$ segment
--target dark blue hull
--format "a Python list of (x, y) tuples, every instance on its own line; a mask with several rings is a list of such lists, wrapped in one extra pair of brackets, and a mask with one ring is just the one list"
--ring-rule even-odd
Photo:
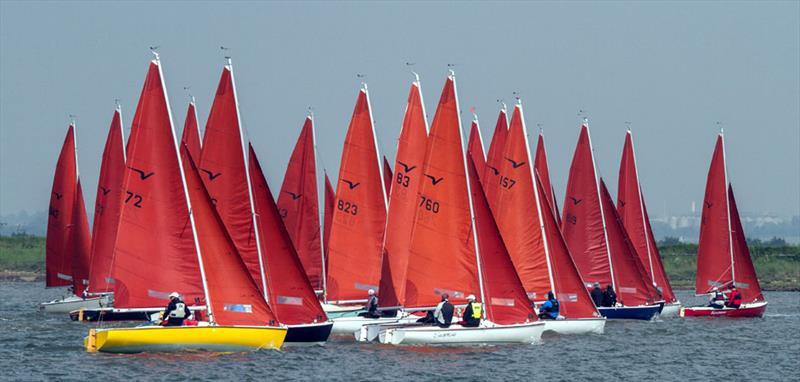
[(317, 343), (326, 342), (331, 332), (333, 326), (333, 322), (325, 322), (323, 323), (310, 324), (290, 325), (288, 327), (287, 334), (284, 343)]
[(628, 307), (630, 306), (616, 307), (597, 307), (600, 314), (608, 319), (621, 319), (644, 320), (650, 320), (660, 313), (663, 308), (663, 303), (661, 304), (647, 305)]

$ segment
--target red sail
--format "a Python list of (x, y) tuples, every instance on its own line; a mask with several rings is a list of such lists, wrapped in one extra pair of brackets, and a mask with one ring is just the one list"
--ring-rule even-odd
[(598, 189), (589, 134), (588, 125), (584, 124), (581, 129), (570, 170), (563, 209), (562, 233), (582, 277), (589, 287), (594, 282), (601, 283), (603, 287), (611, 283), (611, 271), (609, 265), (609, 254), (607, 249)]
[(112, 274), (115, 281), (115, 307), (157, 307), (167, 305), (169, 292), (179, 291), (189, 303), (204, 297), (195, 244), (190, 222), (185, 190), (167, 98), (158, 61), (153, 61), (150, 65), (133, 121), (128, 144), (127, 159), (123, 193), (123, 203), (114, 254), (115, 258)]
[(559, 227), (561, 226), (561, 220), (557, 203), (555, 197), (554, 188), (550, 180), (549, 166), (548, 165), (544, 139), (544, 135), (540, 132), (538, 139), (534, 162), (534, 168), (541, 178), (542, 184), (543, 184), (547, 203), (553, 210), (555, 214)]
[(650, 278), (655, 282), (666, 302), (670, 303), (676, 301), (676, 299), (661, 261), (647, 214), (639, 180), (631, 132), (629, 131), (626, 135), (620, 167), (618, 189), (617, 210), (635, 249)]
[(729, 193), (731, 221), (732, 228), (731, 233), (733, 237), (733, 250), (735, 281), (736, 286), (742, 294), (743, 302), (763, 301), (764, 299), (756, 273), (752, 261), (733, 192), (732, 186), (729, 185), (728, 192)]
[(508, 126), (507, 113), (504, 105), (499, 114), (486, 159), (486, 165), (481, 179), (485, 180), (483, 185), (490, 205), (494, 211), (496, 200), (496, 196), (499, 191), (499, 166), (503, 160), (503, 152), (508, 132)]
[(714, 287), (724, 288), (732, 281), (732, 255), (727, 187), (723, 137), (721, 133), (717, 139), (708, 174), (701, 220), (700, 235), (698, 249), (696, 283), (695, 290), (697, 294), (710, 293)]
[(535, 189), (531, 159), (527, 142), (527, 132), (523, 118), (522, 108), (519, 103), (514, 109), (502, 155), (497, 167), (499, 175), (488, 180), (494, 182), (498, 190), (494, 212), (496, 220), (501, 231), (507, 248), (530, 300), (541, 301), (546, 299), (547, 292), (552, 290), (549, 267), (539, 219), (539, 208)]
[(390, 195), (391, 188), (392, 186), (392, 182), (393, 178), (392, 169), (386, 157), (383, 155), (383, 177), (386, 196)]
[(113, 280), (111, 276), (114, 246), (116, 239), (122, 205), (123, 195), (122, 189), (125, 175), (125, 162), (124, 141), (120, 109), (117, 109), (114, 113), (104, 149), (98, 183), (94, 213), (94, 219), (92, 237), (91, 259), (89, 276), (89, 290), (94, 293), (101, 292), (108, 292), (113, 290)]
[(608, 243), (613, 272), (613, 280), (618, 302), (627, 306), (650, 304), (662, 299), (659, 293), (655, 288), (652, 281), (642, 263), (626, 232), (622, 222), (614, 206), (613, 200), (608, 191), (605, 184), (601, 178), (600, 182), (602, 207), (605, 215)]
[(238, 252), (247, 266), (254, 280), (261, 286), (262, 270), (254, 225), (250, 192), (244, 150), (232, 69), (231, 65), (226, 65), (223, 70), (206, 126), (202, 148), (202, 155), (198, 165), (204, 183), (237, 248)]
[(368, 289), (377, 289), (380, 279), (383, 243), (386, 220), (386, 196), (381, 172), (380, 161), (366, 86), (359, 93), (344, 144), (337, 186), (336, 201), (328, 248), (327, 299), (331, 301), (349, 301), (366, 299)]
[(408, 97), (407, 105), (399, 138), (395, 165), (396, 173), (394, 192), (390, 194), (383, 264), (380, 285), (380, 298), (382, 306), (403, 306), (405, 301), (406, 276), (409, 257), (409, 249), (412, 226), (417, 206), (417, 193), (423, 177), (422, 172), (427, 140), (427, 125), (419, 82), (413, 82)]
[(326, 261), (325, 259), (324, 263), (327, 270), (327, 260), (328, 246), (335, 202), (336, 195), (327, 173), (325, 173), (324, 207), (324, 216), (323, 244), (324, 246), (323, 251)]
[[(560, 302), (560, 314), (567, 318), (584, 318), (600, 316), (579, 273), (560, 230), (553, 207), (549, 205), (542, 205), (542, 218), (544, 231), (547, 239), (549, 260), (552, 271), (552, 281), (556, 296)], [(536, 176), (539, 200), (545, 200), (546, 190), (537, 172)]]
[(287, 167), (277, 204), (282, 217), (307, 276), (315, 289), (322, 290), (323, 286), (322, 252), (320, 233), (319, 207), (315, 150), (315, 144), (313, 120), (310, 116), (306, 118)]
[[(253, 188), (253, 196), (264, 259), (268, 294), (270, 305), (280, 323), (290, 325), (326, 321), (327, 319), (294, 246), (289, 233), (283, 222), (252, 146), (249, 146), (250, 177)], [(317, 239), (319, 239), (319, 225), (317, 225)], [(321, 253), (317, 250), (318, 258)]]
[(197, 113), (194, 101), (189, 102), (189, 103), (182, 134), (181, 143), (186, 144), (193, 158), (200, 159), (201, 157), (201, 142), (199, 132)]
[(486, 158), (483, 146), (483, 142), (477, 118), (475, 115), (471, 124), (467, 147), (468, 156), (471, 156), (475, 162), (476, 168), (482, 170), (486, 168)]
[(76, 190), (72, 217), (73, 217), (70, 229), (71, 233), (71, 244), (72, 260), (73, 290), (76, 295), (82, 295), (89, 282), (89, 271), (92, 240), (90, 234), (84, 199), (79, 178), (76, 185)]
[(480, 183), (475, 159), (482, 160), (482, 153), (471, 151), (468, 156), (469, 177), (475, 221), (475, 231), (479, 247), (481, 271), (484, 292), (483, 296), (487, 319), (497, 324), (513, 324), (538, 320), (517, 274), (494, 219), (484, 192)]
[(46, 287), (52, 287), (72, 285), (72, 238), (75, 233), (71, 229), (73, 220), (78, 176), (74, 131), (74, 126), (70, 124), (56, 165), (52, 189), (50, 197), (48, 223), (46, 242)]
[(412, 231), (406, 290), (406, 307), (430, 307), (439, 303), (441, 293), (448, 293), (453, 304), (466, 303), (466, 295), (479, 293), (478, 272), (471, 220), (470, 203), (455, 84), (455, 78), (451, 75), (446, 80), (431, 127), (427, 145), (421, 181)]
[(190, 199), (198, 244), (208, 295), (208, 302), (212, 315), (211, 320), (220, 325), (245, 325), (250, 326), (277, 325), (277, 319), (264, 299), (258, 282), (252, 278), (222, 220), (201, 178), (201, 173), (189, 153), (188, 146), (182, 145), (181, 153), (186, 179), (186, 185)]

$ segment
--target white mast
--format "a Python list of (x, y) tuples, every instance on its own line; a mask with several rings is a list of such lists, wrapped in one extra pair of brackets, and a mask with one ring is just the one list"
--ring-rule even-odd
[(483, 156), (484, 162), (486, 159), (486, 153), (482, 150), (484, 150), (484, 143), (480, 129), (479, 121), (478, 118), (477, 114), (473, 112), (472, 114), (473, 116), (472, 122), (475, 124), (477, 137), (480, 144), (481, 152), (482, 158)]
[(649, 244), (649, 235), (647, 227), (647, 222), (644, 209), (645, 209), (644, 204), (642, 190), (638, 170), (638, 166), (636, 162), (636, 158), (631, 130), (628, 128), (627, 133), (631, 142), (631, 151), (633, 159), (639, 199), (638, 197), (642, 218), (644, 234), (651, 276), (651, 280), (656, 284), (652, 259), (651, 250)]
[(537, 215), (544, 248), (551, 290), (555, 296), (557, 294), (555, 286), (548, 242), (543, 219), (542, 210), (541, 212), (542, 206), (538, 193), (538, 186), (534, 170), (534, 164), (531, 158), (526, 126), (522, 107), (521, 100), (518, 98), (516, 107), (519, 109), (524, 141), (529, 168), (530, 173), (533, 186), (533, 191), (536, 201)]
[[(327, 283), (325, 251), (324, 251), (326, 240), (324, 233), (324, 204), (323, 208), (319, 208), (319, 195), (316, 200), (318, 211), (320, 238), (320, 251), (321, 267), (322, 289), (323, 300), (327, 295)], [(307, 118), (311, 121), (311, 128), (314, 158), (315, 180), (316, 191), (319, 192), (318, 165), (317, 157), (318, 155), (315, 128), (315, 124), (313, 111), (309, 107), (309, 113)], [(325, 200), (325, 186), (323, 183), (322, 187), (323, 193), (322, 191), (323, 200)]]
[(120, 123), (120, 137), (122, 145), (123, 161), (127, 163), (127, 154), (125, 148), (125, 142), (124, 129), (123, 127), (124, 125), (122, 117), (121, 104), (120, 106), (119, 98), (115, 100), (116, 107), (115, 112), (118, 114)]
[[(464, 167), (470, 214), (471, 229), (473, 233), (473, 243), (475, 252), (479, 283), (480, 295), (482, 305), (488, 304), (485, 298), (483, 278), (481, 266), (478, 238), (476, 232), (474, 211), (473, 206), (471, 189), (469, 179), (469, 174), (467, 166), (466, 153), (464, 149), (464, 143), (463, 134), (460, 117), (460, 108), (458, 100), (455, 73), (451, 68), (448, 78), (452, 80), (453, 84), (453, 89), (455, 97), (457, 118), (461, 148), (462, 158)], [(486, 318), (486, 309), (482, 309), (482, 314), (484, 321)]]
[(242, 159), (244, 163), (245, 173), (247, 182), (248, 198), (251, 214), (252, 222), (254, 229), (261, 279), (264, 300), (269, 302), (268, 291), (266, 281), (262, 252), (260, 242), (260, 237), (254, 204), (252, 187), (250, 178), (249, 165), (246, 152), (247, 150), (241, 123), (238, 100), (235, 83), (231, 57), (226, 57), (227, 64), (226, 69), (230, 71), (231, 79), (231, 83), (236, 111), (238, 129), (240, 136), (240, 147), (242, 151)]
[(735, 283), (735, 267), (734, 260), (733, 243), (731, 223), (730, 212), (730, 203), (728, 189), (729, 185), (728, 180), (727, 164), (725, 147), (724, 138), (724, 133), (721, 127), (719, 135), (722, 144), (723, 162), (724, 171), (725, 175), (725, 182), (724, 189), (726, 201), (726, 214), (728, 226), (729, 246), (730, 255), (731, 261), (731, 280), (734, 285)]
[(206, 307), (210, 324), (215, 324), (210, 296), (205, 273), (200, 245), (190, 200), (183, 165), (179, 151), (178, 142), (175, 132), (173, 123), (171, 110), (168, 97), (162, 69), (158, 53), (153, 50), (151, 51), (156, 58), (152, 61), (158, 68), (161, 83), (169, 118), (170, 128), (173, 139), (173, 144), (176, 150), (176, 155), (181, 176), (182, 183), (192, 231), (198, 262), (204, 292), (206, 300)]
[(584, 124), (587, 130), (587, 135), (589, 142), (593, 170), (594, 182), (596, 187), (603, 228), (604, 238), (604, 244), (606, 248), (611, 279), (613, 288), (616, 290), (618, 289), (615, 280), (611, 255), (610, 248), (608, 244), (608, 238), (607, 229), (604, 210), (602, 204), (601, 196), (599, 188), (599, 184), (596, 173), (596, 169), (593, 146), (591, 142), (590, 132), (589, 131), (588, 118), (584, 118)]

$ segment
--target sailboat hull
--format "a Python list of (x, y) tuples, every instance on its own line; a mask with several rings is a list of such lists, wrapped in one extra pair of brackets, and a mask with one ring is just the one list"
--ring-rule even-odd
[(548, 320), (542, 320), (545, 324), (544, 331), (564, 335), (600, 334), (603, 334), (606, 321), (606, 318), (582, 318), (578, 319)]
[(720, 317), (743, 318), (763, 317), (767, 306), (767, 302), (758, 302), (754, 303), (743, 304), (738, 308), (726, 308), (718, 309), (710, 307), (685, 307), (680, 310), (680, 317)]
[(193, 326), (171, 327), (150, 326), (146, 327), (101, 329), (92, 329), (83, 342), (87, 352), (131, 353), (148, 352), (172, 352), (196, 350), (218, 352), (238, 352), (253, 351), (261, 349), (279, 349), (282, 345), (287, 334), (287, 328), (269, 327), (225, 326)]
[(324, 322), (320, 323), (303, 324), (293, 325), (288, 325), (288, 330), (283, 344), (287, 345), (314, 344), (318, 344), (326, 342), (332, 332), (333, 322)]
[(678, 317), (682, 306), (680, 302), (669, 303), (665, 304), (663, 309), (661, 313), (660, 312), (660, 317), (665, 318), (674, 317)]
[(397, 323), (400, 317), (391, 317), (369, 318), (357, 316), (349, 316), (347, 317), (331, 318), (333, 325), (332, 334), (340, 336), (350, 336), (357, 335), (357, 332), (360, 332), (362, 326), (370, 324), (380, 324)]
[[(164, 307), (136, 308), (117, 308), (105, 307), (107, 308), (80, 309), (69, 312), (71, 320), (76, 321), (86, 321), (90, 322), (99, 321), (150, 321), (153, 314), (157, 314), (163, 311)], [(192, 306), (188, 308), (193, 312), (206, 310), (205, 306)]]
[(449, 345), (493, 344), (512, 343), (520, 343), (531, 344), (540, 341), (545, 325), (542, 321), (522, 324), (485, 326), (474, 328), (468, 328), (455, 324), (447, 328), (440, 328), (436, 326), (426, 326), (391, 328), (381, 331), (379, 338), (381, 343), (396, 345), (428, 345), (432, 344)]
[(410, 315), (405, 317), (396, 319), (396, 321), (387, 323), (367, 324), (361, 326), (360, 330), (354, 332), (355, 339), (359, 342), (367, 342), (378, 341), (381, 331), (391, 328), (396, 328), (420, 326), (423, 324), (417, 324), (416, 321), (421, 317)]
[(363, 306), (349, 306), (337, 305), (333, 304), (321, 303), (322, 307), (329, 319), (344, 317), (357, 317), (359, 313), (364, 312)]
[(105, 296), (94, 297), (85, 299), (77, 296), (70, 296), (57, 300), (41, 303), (39, 309), (47, 313), (68, 313), (74, 310), (85, 309), (98, 309), (102, 307), (111, 305), (110, 296), (104, 295)]
[(660, 313), (663, 307), (663, 304), (655, 304), (653, 305), (632, 306), (610, 307), (599, 307), (597, 308), (601, 315), (609, 319), (620, 319), (643, 320), (650, 320)]

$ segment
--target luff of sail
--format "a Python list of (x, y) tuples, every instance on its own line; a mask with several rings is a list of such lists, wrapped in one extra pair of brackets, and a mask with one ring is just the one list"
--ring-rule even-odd
[(284, 223), (293, 243), (308, 278), (315, 289), (322, 290), (324, 273), (320, 232), (320, 222), (315, 149), (314, 129), (313, 118), (309, 115), (305, 120), (296, 144), (289, 160), (277, 202)]
[(327, 261), (327, 300), (334, 302), (358, 301), (365, 300), (369, 289), (378, 289), (381, 271), (382, 249), (386, 220), (386, 198), (379, 156), (367, 89), (365, 85), (359, 93), (345, 140), (336, 190), (336, 200), (328, 247)]
[(534, 168), (539, 175), (545, 192), (547, 204), (552, 208), (555, 214), (559, 227), (561, 226), (561, 218), (559, 212), (558, 205), (556, 201), (554, 188), (550, 180), (550, 173), (547, 158), (544, 136), (543, 132), (540, 131), (538, 139), (534, 162)]
[(186, 191), (176, 145), (176, 141), (159, 61), (155, 60), (150, 63), (147, 75), (134, 117), (128, 142), (122, 211), (115, 245), (113, 270), (115, 306), (129, 308), (162, 306), (167, 303), (169, 292), (178, 291), (188, 303), (200, 302), (204, 297), (191, 221), (189, 215)]
[(193, 96), (191, 101), (189, 102), (183, 130), (182, 132), (181, 143), (186, 144), (193, 158), (200, 160), (201, 156), (201, 142), (195, 101)]
[(486, 158), (486, 165), (481, 178), (486, 195), (490, 205), (494, 210), (496, 201), (496, 196), (498, 192), (499, 170), (499, 165), (502, 161), (503, 152), (508, 133), (508, 122), (506, 106), (503, 104), (498, 116)]
[(324, 216), (323, 239), (323, 250), (324, 258), (323, 265), (327, 271), (327, 263), (328, 245), (333, 216), (334, 207), (336, 195), (333, 187), (327, 173), (325, 173), (324, 178), (325, 178), (324, 199)]
[(641, 261), (651, 278), (656, 284), (666, 302), (671, 303), (676, 301), (676, 299), (663, 266), (647, 214), (639, 178), (632, 138), (632, 133), (628, 131), (625, 139), (620, 166), (618, 183), (617, 210), (632, 243)]
[(115, 244), (124, 194), (122, 190), (126, 168), (125, 161), (124, 140), (121, 117), (121, 111), (119, 107), (114, 112), (104, 148), (98, 182), (94, 213), (94, 219), (92, 237), (91, 261), (89, 269), (89, 290), (94, 293), (103, 292), (109, 292), (113, 290), (113, 281), (111, 274), (114, 246)]
[(439, 303), (441, 294), (448, 293), (453, 304), (466, 304), (466, 296), (480, 292), (478, 267), (471, 219), (470, 202), (455, 83), (455, 77), (451, 74), (446, 80), (432, 124), (427, 142), (422, 181), (419, 190), (411, 239), (406, 291), (406, 307), (431, 307)]
[(402, 306), (405, 302), (406, 277), (409, 257), (409, 248), (412, 226), (409, 222), (413, 221), (416, 211), (419, 185), (423, 178), (422, 172), (427, 138), (427, 124), (419, 80), (412, 83), (408, 96), (406, 109), (399, 137), (395, 165), (395, 178), (394, 191), (390, 194), (382, 271), (380, 283), (380, 298), (382, 306)]
[(483, 140), (481, 134), (477, 115), (473, 114), (473, 119), (470, 128), (467, 149), (468, 157), (471, 157), (474, 161), (477, 169), (485, 169), (486, 165), (486, 158), (483, 146)]

